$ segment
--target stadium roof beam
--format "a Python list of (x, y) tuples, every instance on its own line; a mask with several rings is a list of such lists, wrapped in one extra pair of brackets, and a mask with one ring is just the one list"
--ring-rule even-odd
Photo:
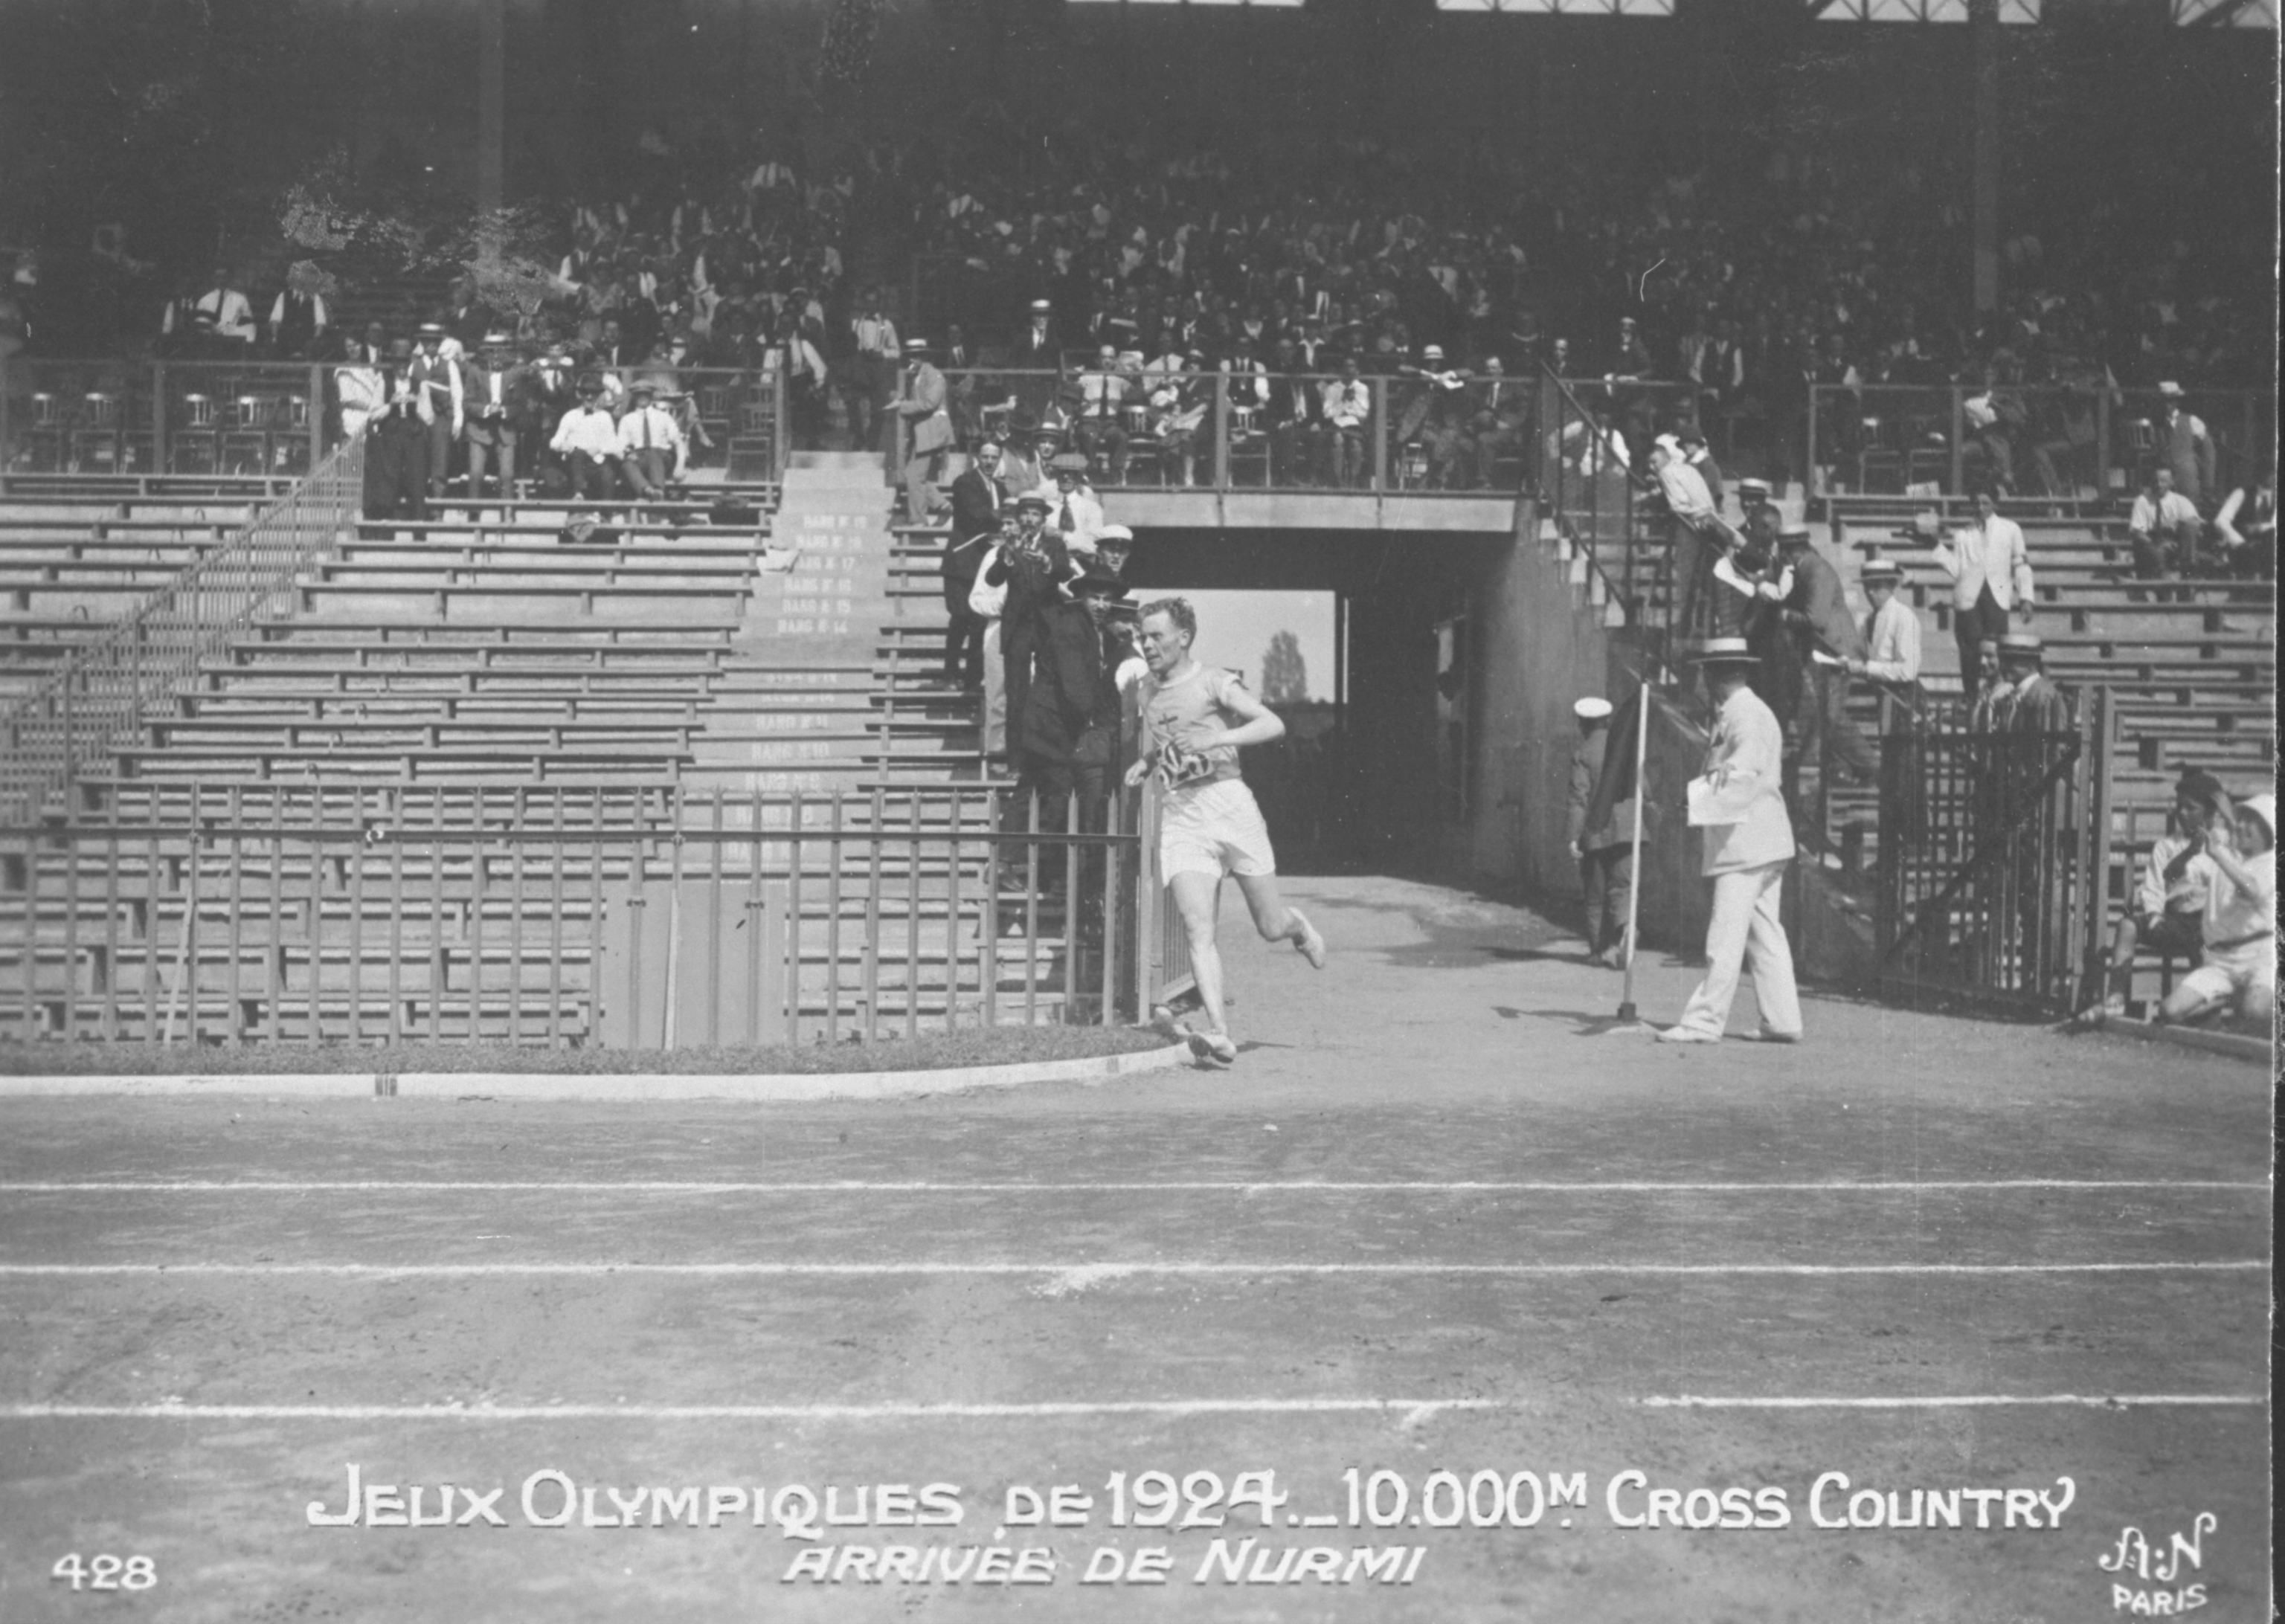
[(2178, 26), (2202, 27), (2241, 27), (2278, 30), (2278, 0), (2171, 0), (2171, 20)]
[(1674, 12), (1674, 0), (1435, 0), (1439, 11), (1541, 15), (1642, 17), (1671, 17)]
[[(1810, 14), (1817, 20), (1833, 22), (1927, 24), (1967, 24), (1970, 19), (1969, 0), (1810, 0)], [(2044, 0), (1998, 0), (1997, 21), (2008, 26), (2036, 26), (2041, 20)]]

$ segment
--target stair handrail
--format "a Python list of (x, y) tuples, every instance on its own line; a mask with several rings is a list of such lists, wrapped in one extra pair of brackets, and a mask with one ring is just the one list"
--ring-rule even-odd
[(142, 726), (149, 706), (169, 694), (236, 632), (291, 611), (296, 579), (309, 564), (333, 548), (361, 516), (365, 450), (361, 438), (342, 445), (283, 497), (260, 508), (232, 537), (193, 561), (104, 632), (75, 648), (31, 690), (0, 713), (0, 824), (28, 825), (42, 817), (51, 797), (70, 787), (84, 763), (106, 757)]

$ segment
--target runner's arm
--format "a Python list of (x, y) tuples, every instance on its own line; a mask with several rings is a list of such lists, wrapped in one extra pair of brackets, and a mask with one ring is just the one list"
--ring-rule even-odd
[(1192, 748), (1205, 749), (1223, 747), (1244, 748), (1272, 742), (1284, 735), (1286, 729), (1284, 721), (1243, 686), (1234, 681), (1227, 684), (1220, 700), (1223, 709), (1244, 718), (1238, 726), (1223, 728), (1218, 735), (1197, 741)]

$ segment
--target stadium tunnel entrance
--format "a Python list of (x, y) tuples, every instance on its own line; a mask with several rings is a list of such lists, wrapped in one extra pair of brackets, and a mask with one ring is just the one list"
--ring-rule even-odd
[[(1245, 765), (1285, 865), (1298, 872), (1379, 872), (1486, 884), (1524, 879), (1566, 887), (1571, 879), (1562, 827), (1571, 737), (1570, 704), (1582, 692), (1601, 692), (1609, 655), (1598, 616), (1585, 612), (1566, 572), (1542, 558), (1533, 505), (1519, 501), (1510, 531), (1136, 527), (1138, 544), (1128, 574), (1138, 600), (1188, 591), (1326, 592), (1336, 598), (1334, 698), (1287, 709), (1288, 737), (1276, 747), (1248, 752)], [(1212, 624), (1200, 626), (1199, 654), (1211, 663), (1238, 664), (1246, 650), (1217, 645)]]

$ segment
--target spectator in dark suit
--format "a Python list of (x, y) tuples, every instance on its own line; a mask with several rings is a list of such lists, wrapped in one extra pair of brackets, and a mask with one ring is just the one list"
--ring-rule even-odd
[(948, 624), (945, 671), (946, 680), (974, 691), (982, 686), (983, 632), (988, 621), (970, 607), (970, 600), (985, 553), (1000, 530), (1001, 514), (1009, 500), (998, 477), (1002, 449), (988, 440), (978, 446), (970, 466), (951, 485), (952, 525), (942, 562), (942, 578)]
[(1329, 431), (1319, 384), (1298, 373), (1300, 364), (1297, 349), (1289, 341), (1281, 341), (1276, 351), (1278, 375), (1270, 381), (1266, 420), (1268, 427), (1273, 484), (1288, 487), (1324, 483)]
[(1878, 757), (1847, 714), (1850, 663), (1865, 661), (1868, 652), (1836, 569), (1811, 546), (1812, 532), (1808, 526), (1789, 526), (1779, 532), (1784, 612), (1809, 683), (1802, 707), (1800, 745), (1795, 765), (1796, 780), (1802, 765), (1821, 774), (1823, 762), (1831, 758), (1859, 781), (1871, 782), (1878, 774)]

